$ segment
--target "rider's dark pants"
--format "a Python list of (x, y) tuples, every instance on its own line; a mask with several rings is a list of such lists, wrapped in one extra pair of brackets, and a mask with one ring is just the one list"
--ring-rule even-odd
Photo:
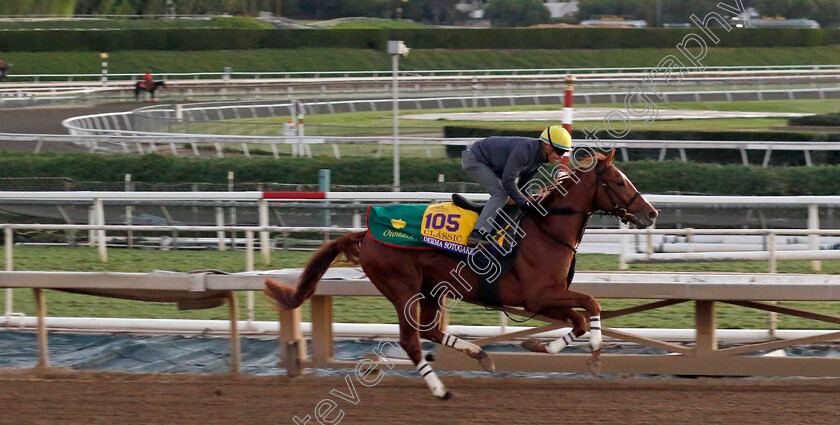
[(478, 160), (473, 153), (467, 149), (462, 152), (462, 167), (468, 175), (474, 179), (481, 187), (488, 191), (491, 196), (479, 217), (475, 225), (476, 230), (483, 229), (486, 233), (491, 233), (493, 229), (490, 220), (496, 217), (499, 210), (503, 208), (510, 198), (503, 187), (500, 179), (490, 167)]

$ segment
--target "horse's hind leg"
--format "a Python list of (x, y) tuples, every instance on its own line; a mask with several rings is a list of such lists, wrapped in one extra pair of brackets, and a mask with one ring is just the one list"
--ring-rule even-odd
[(428, 329), (421, 329), (420, 333), (420, 337), (439, 344), (447, 346), (464, 353), (478, 361), (482, 368), (492, 373), (495, 373), (495, 366), (493, 361), (485, 351), (481, 347), (440, 330), (440, 308), (438, 304), (438, 300), (433, 298), (425, 298), (420, 301), (420, 324), (435, 324)]
[(452, 398), (452, 393), (448, 391), (442, 382), (436, 375), (428, 361), (423, 356), (418, 331), (420, 326), (415, 325), (422, 323), (417, 321), (417, 309), (413, 307), (411, 299), (408, 299), (403, 302), (398, 303), (394, 303), (398, 313), (399, 318), (400, 338), (400, 344), (415, 365), (418, 372), (423, 378), (429, 388), (435, 396), (445, 400)]

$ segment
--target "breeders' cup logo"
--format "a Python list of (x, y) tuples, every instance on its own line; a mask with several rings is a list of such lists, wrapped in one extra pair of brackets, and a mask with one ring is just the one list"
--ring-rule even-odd
[(391, 223), (392, 227), (396, 229), (400, 229), (406, 226), (406, 222), (400, 219), (391, 219)]

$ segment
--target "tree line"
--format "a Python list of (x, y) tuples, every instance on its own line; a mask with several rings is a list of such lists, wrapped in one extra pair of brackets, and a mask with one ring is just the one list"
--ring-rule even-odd
[[(584, 19), (607, 15), (616, 16), (626, 16), (644, 20), (651, 26), (658, 26), (669, 23), (688, 23), (690, 15), (694, 14), (701, 18), (710, 12), (719, 11), (716, 6), (721, 0), (695, 0), (691, 1), (679, 0), (580, 0), (577, 18)], [(766, 17), (783, 17), (789, 19), (811, 19), (817, 21), (823, 27), (837, 27), (840, 23), (840, 0), (741, 0), (744, 8), (755, 8), (759, 15)], [(732, 0), (724, 2), (728, 4), (733, 4)]]
[(267, 11), (279, 16), (304, 19), (330, 19), (354, 16), (386, 18), (402, 18), (439, 24), (461, 22), (466, 16), (455, 8), (457, 2), (450, 0), (356, 0), (350, 1), (336, 0), (80, 0), (16, 0), (12, 1), (0, 1), (0, 15), (94, 15), (98, 14), (119, 15), (163, 15), (172, 13), (184, 15), (207, 14), (222, 14), (255, 16), (262, 11)]
[[(0, 2), (0, 15), (22, 15), (39, 14), (43, 15), (104, 14), (130, 15), (203, 14), (257, 15), (261, 11), (268, 11), (279, 16), (302, 19), (332, 19), (352, 16), (373, 17), (390, 19), (399, 18), (435, 24), (459, 24), (468, 20), (466, 14), (456, 9), (457, 0), (188, 0), (15, 0)], [(580, 0), (577, 16), (564, 18), (562, 22), (572, 23), (601, 16), (618, 16), (645, 20), (649, 26), (659, 26), (669, 23), (687, 23), (692, 14), (703, 16), (716, 9), (718, 0)], [(837, 27), (840, 23), (840, 0), (741, 0), (745, 7), (754, 7), (761, 16), (814, 19), (824, 27)], [(553, 22), (542, 0), (484, 0), (485, 16), (494, 26), (507, 27), (527, 26)]]

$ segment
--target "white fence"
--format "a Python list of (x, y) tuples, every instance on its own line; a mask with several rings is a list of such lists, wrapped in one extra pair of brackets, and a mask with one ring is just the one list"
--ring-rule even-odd
[[(719, 348), (715, 319), (715, 303), (719, 302), (837, 324), (840, 318), (815, 312), (756, 301), (840, 301), (840, 283), (837, 276), (750, 274), (740, 274), (581, 272), (575, 282), (577, 290), (597, 298), (622, 298), (660, 300), (634, 307), (602, 312), (602, 318), (608, 319), (694, 300), (696, 330), (690, 332), (693, 348), (658, 339), (666, 336), (661, 330), (639, 334), (630, 329), (603, 328), (604, 337), (656, 348), (672, 354), (636, 355), (606, 354), (605, 373), (690, 375), (832, 376), (838, 373), (838, 359), (812, 357), (740, 356), (744, 354), (836, 340), (840, 332), (800, 332), (791, 340), (777, 340), (780, 336), (772, 328), (761, 333), (768, 342), (731, 348)], [(231, 370), (238, 373), (240, 358), (239, 328), (240, 322), (236, 298), (231, 291), (262, 289), (267, 277), (289, 284), (296, 284), (299, 270), (281, 270), (230, 275), (171, 273), (0, 272), (0, 288), (33, 288), (37, 315), (38, 366), (49, 367), (45, 289), (67, 289), (104, 295), (134, 291), (135, 295), (156, 292), (172, 299), (193, 299), (198, 295), (228, 302), (231, 358)], [(332, 298), (338, 296), (379, 296), (378, 292), (358, 269), (330, 269), (322, 279), (312, 301), (311, 345), (312, 359), (306, 357), (299, 311), (281, 313), (279, 331), (285, 366), (289, 375), (299, 374), (299, 366), (320, 368), (353, 367), (355, 362), (336, 360), (333, 354), (335, 332), (333, 323)], [(584, 355), (539, 356), (539, 361), (522, 357), (522, 353), (494, 353), (493, 358), (502, 359), (500, 371), (585, 372)], [(553, 322), (536, 328), (520, 328), (513, 332), (505, 332), (505, 326), (490, 329), (490, 336), (475, 342), (485, 345), (543, 333), (568, 326), (567, 322)], [(474, 362), (467, 364), (445, 351), (437, 350), (435, 354), (445, 370), (474, 370)], [(106, 323), (85, 323), (86, 329), (103, 329), (95, 325), (122, 326), (119, 320), (105, 319)], [(6, 315), (4, 325), (25, 322), (24, 318)], [(372, 327), (381, 332), (388, 329), (375, 325), (361, 325), (369, 333)], [(527, 314), (521, 310), (505, 308), (515, 314)], [(272, 326), (266, 330), (271, 332), (278, 328)]]
[[(165, 105), (142, 108), (129, 112), (89, 115), (66, 119), (62, 124), (72, 135), (142, 135), (146, 133), (178, 133), (170, 128), (174, 125), (184, 126), (195, 123), (236, 119), (287, 116), (291, 114), (290, 103), (260, 104), (251, 102), (239, 104), (183, 105)], [(563, 105), (564, 94), (473, 96), (399, 99), (399, 110), (443, 109), (529, 105)], [(663, 102), (696, 101), (732, 101), (739, 100), (750, 101), (840, 98), (840, 88), (826, 88), (774, 90), (689, 91), (665, 93)], [(308, 102), (303, 105), (306, 114), (325, 114), (391, 111), (392, 99)], [(627, 96), (627, 92), (605, 92), (601, 93), (575, 93), (575, 104), (612, 103), (621, 102)]]
[[(127, 112), (87, 115), (67, 119), (62, 124), (71, 133), (72, 138), (41, 135), (3, 135), (11, 140), (36, 140), (35, 151), (41, 151), (45, 140), (74, 144), (85, 147), (91, 151), (137, 153), (160, 152), (161, 148), (175, 155), (183, 153), (201, 156), (200, 145), (211, 146), (219, 157), (224, 156), (224, 148), (233, 145), (238, 146), (246, 157), (251, 157), (250, 144), (268, 146), (275, 158), (279, 158), (278, 146), (291, 145), (293, 154), (305, 146), (318, 145), (331, 145), (333, 156), (341, 158), (340, 145), (357, 144), (375, 144), (382, 146), (394, 144), (391, 136), (349, 137), (332, 136), (290, 137), (271, 135), (226, 135), (201, 133), (206, 127), (196, 127), (193, 133), (189, 132), (192, 125), (204, 125), (209, 122), (221, 127), (220, 132), (242, 130), (241, 125), (228, 120), (287, 116), (291, 114), (290, 103), (249, 104), (171, 105), (154, 106)], [(686, 149), (726, 149), (739, 151), (742, 164), (749, 165), (747, 151), (764, 151), (762, 166), (766, 167), (770, 162), (773, 151), (801, 151), (806, 165), (812, 165), (811, 151), (829, 151), (840, 150), (840, 142), (740, 141), (623, 140), (619, 139), (614, 141), (616, 147), (620, 149), (624, 160), (629, 160), (629, 149), (660, 149), (659, 160), (665, 160), (668, 149), (676, 149), (682, 161), (687, 161)], [(564, 95), (545, 95), (421, 98), (400, 100), (400, 110), (463, 108), (474, 106), (549, 105), (562, 104)], [(840, 88), (818, 88), (814, 89), (741, 91), (703, 91), (670, 93), (665, 95), (667, 101), (803, 99), (808, 98), (824, 99), (840, 97)], [(392, 110), (391, 100), (317, 101), (305, 104), (304, 109), (308, 114), (319, 114)], [(399, 143), (410, 145), (467, 145), (475, 139), (449, 139), (403, 135)], [(577, 103), (614, 103), (624, 97), (626, 92), (575, 94)], [(247, 131), (266, 131), (278, 133), (281, 125), (272, 126), (247, 126)], [(587, 141), (579, 141), (579, 146), (588, 146)]]
[[(352, 137), (340, 136), (250, 136), (246, 135), (178, 134), (147, 132), (139, 132), (135, 135), (126, 135), (123, 130), (96, 130), (94, 135), (16, 134), (0, 134), (0, 140), (31, 143), (34, 154), (59, 146), (95, 153), (167, 153), (177, 156), (208, 156), (225, 157), (225, 149), (232, 148), (239, 151), (228, 155), (243, 155), (249, 159), (253, 156), (251, 151), (257, 148), (269, 150), (275, 159), (281, 158), (281, 148), (287, 150), (290, 145), (293, 150), (305, 145), (312, 146), (321, 145), (330, 147), (332, 156), (339, 160), (342, 156), (341, 146), (366, 145), (389, 146), (393, 144), (393, 136)], [(730, 141), (603, 139), (599, 145), (578, 139), (575, 144), (580, 147), (600, 147), (605, 143), (609, 143), (619, 150), (622, 160), (627, 161), (631, 159), (630, 151), (638, 149), (659, 149), (658, 160), (665, 161), (669, 150), (677, 150), (681, 162), (689, 161), (688, 151), (696, 149), (737, 150), (743, 165), (750, 165), (749, 151), (763, 152), (762, 167), (767, 167), (770, 163), (773, 153), (779, 151), (800, 151), (805, 165), (813, 165), (812, 152), (840, 151), (840, 142), (770, 141)], [(476, 138), (447, 138), (423, 137), (400, 135), (400, 145), (431, 146), (467, 146), (477, 140)], [(94, 116), (80, 117), (91, 120), (113, 120), (126, 119), (124, 115), (112, 114), (107, 117)], [(432, 156), (431, 151), (427, 151), (427, 156)]]
[[(402, 70), (399, 74), (414, 76), (471, 76), (508, 75), (594, 75), (605, 74), (606, 76), (631, 73), (644, 76), (652, 70), (648, 67), (584, 67), (582, 68), (543, 68), (539, 69), (527, 68), (449, 70)], [(228, 79), (307, 78), (332, 78), (391, 77), (393, 70), (379, 70), (375, 71), (305, 71), (283, 72), (245, 72), (237, 71), (227, 72), (223, 71), (215, 72), (181, 73), (163, 72), (155, 73), (156, 78), (170, 80)], [(780, 65), (758, 66), (706, 66), (703, 72), (691, 72), (695, 75), (712, 75), (716, 73), (753, 73), (777, 74), (794, 73), (799, 75), (817, 72), (827, 72), (840, 71), (840, 65)], [(100, 81), (102, 73), (76, 74), (12, 74), (8, 75), (10, 82), (23, 81)], [(143, 78), (139, 73), (108, 73), (109, 81), (129, 81), (134, 82)]]
[[(220, 249), (224, 249), (225, 232), (237, 231), (259, 235), (259, 247), (266, 265), (270, 260), (270, 232), (285, 232), (340, 233), (364, 229), (363, 218), (360, 209), (354, 210), (351, 228), (312, 226), (304, 227), (270, 226), (269, 205), (277, 200), (307, 202), (322, 204), (330, 200), (331, 205), (323, 208), (336, 208), (335, 203), (350, 202), (431, 202), (449, 200), (451, 193), (429, 192), (396, 193), (392, 192), (248, 192), (0, 192), (0, 201), (32, 202), (87, 201), (91, 206), (88, 225), (5, 224), (0, 226), (5, 228), (7, 241), (12, 241), (11, 233), (18, 229), (88, 230), (89, 240), (99, 246), (100, 259), (107, 260), (105, 231), (195, 231), (216, 233)], [(840, 259), (840, 250), (819, 248), (834, 248), (837, 239), (821, 240), (820, 236), (840, 236), (840, 230), (821, 229), (819, 208), (840, 208), (840, 196), (788, 196), (776, 197), (647, 195), (646, 199), (660, 209), (715, 209), (719, 210), (737, 207), (801, 210), (806, 222), (806, 228), (798, 229), (767, 228), (763, 229), (649, 229), (642, 230), (616, 229), (589, 229), (586, 237), (596, 238), (600, 235), (620, 235), (620, 261), (623, 267), (630, 262), (677, 261), (725, 261), (768, 260), (768, 270), (775, 271), (777, 261), (786, 259), (813, 260)], [(216, 226), (142, 226), (106, 225), (104, 203), (109, 201), (229, 201), (231, 207), (236, 207), (236, 202), (247, 202), (257, 207), (258, 225), (237, 229), (225, 225), (222, 209), (216, 208)], [(759, 250), (727, 250), (725, 244), (690, 245), (691, 250), (706, 249), (712, 253), (678, 253), (656, 252), (654, 239), (658, 235), (677, 235), (683, 238), (679, 242), (692, 243), (692, 238), (701, 235), (747, 235), (763, 237)], [(793, 241), (793, 251), (775, 238), (782, 235), (797, 235), (806, 237), (808, 242)], [(472, 200), (486, 200), (489, 196), (480, 192), (465, 195)], [(815, 270), (821, 267), (817, 261), (812, 264)]]

